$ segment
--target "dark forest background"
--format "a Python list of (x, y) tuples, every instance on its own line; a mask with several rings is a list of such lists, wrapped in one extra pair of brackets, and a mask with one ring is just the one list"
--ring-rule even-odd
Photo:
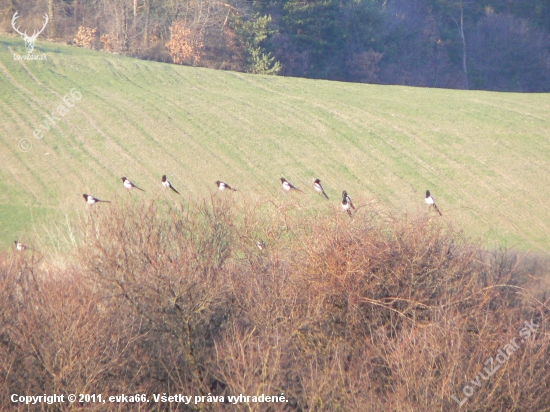
[(14, 33), (11, 22), (15, 10), (19, 11), (18, 24), (29, 32), (42, 26), (44, 12), (50, 19), (42, 36), (80, 46), (152, 60), (237, 71), (346, 81), (433, 87), (529, 92), (550, 92), (550, 0), (313, 0), (309, 1), (287, 0), (259, 1), (221, 0), (0, 0), (2, 18), (0, 28), (3, 32)]

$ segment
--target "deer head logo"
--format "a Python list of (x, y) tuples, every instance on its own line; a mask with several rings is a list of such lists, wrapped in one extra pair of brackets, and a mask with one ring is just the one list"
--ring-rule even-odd
[(33, 51), (35, 44), (36, 40), (40, 34), (45, 28), (49, 20), (49, 18), (47, 14), (44, 15), (44, 23), (42, 28), (38, 31), (34, 31), (32, 36), (27, 36), (26, 30), (22, 33), (16, 25), (16, 20), (18, 16), (18, 11), (16, 11), (12, 19), (12, 26), (16, 32), (22, 36), (25, 42), (25, 46), (29, 55)]

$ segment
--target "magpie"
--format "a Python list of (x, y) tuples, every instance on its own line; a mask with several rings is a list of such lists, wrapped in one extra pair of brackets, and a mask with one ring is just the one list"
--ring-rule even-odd
[(293, 189), (298, 191), (302, 193), (304, 193), (304, 192), (294, 186), (290, 183), (283, 177), (280, 178), (280, 179), (282, 183), (282, 188), (287, 192), (292, 190)]
[(215, 182), (217, 185), (219, 190), (222, 191), (226, 189), (233, 190), (231, 191), (236, 191), (238, 190), (231, 187), (226, 183), (221, 181), (217, 181)]
[(166, 175), (163, 175), (162, 178), (162, 183), (163, 187), (167, 189), (169, 188), (171, 189), (178, 194), (180, 194), (171, 184), (169, 180), (167, 179)]
[(322, 193), (328, 200), (329, 198), (326, 194), (321, 184), (320, 179), (316, 179), (314, 182), (314, 188), (318, 193)]
[(345, 189), (342, 193), (342, 201), (341, 205), (343, 209), (347, 212), (350, 217), (352, 217), (352, 214), (351, 209), (355, 209), (350, 197)]
[(266, 247), (266, 243), (262, 240), (261, 240), (257, 242), (257, 247), (260, 249), (258, 250), (262, 250)]
[(29, 247), (20, 242), (16, 240), (14, 242), (16, 250), (21, 251), (25, 251), (23, 250), (29, 249)]
[(442, 216), (442, 214), (438, 208), (435, 202), (435, 199), (431, 195), (429, 190), (426, 190), (426, 194), (425, 201), (429, 206), (433, 205), (434, 209)]
[(120, 178), (122, 179), (125, 188), (130, 189), (135, 188), (141, 191), (142, 191), (146, 192), (142, 189), (133, 184), (130, 180), (125, 177)]
[(98, 202), (105, 202), (110, 203), (110, 201), (100, 200), (92, 196), (87, 194), (83, 194), (83, 196), (87, 203), (88, 204), (92, 205)]

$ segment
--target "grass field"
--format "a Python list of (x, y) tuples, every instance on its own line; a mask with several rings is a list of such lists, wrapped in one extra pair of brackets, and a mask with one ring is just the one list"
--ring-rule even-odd
[[(173, 195), (163, 193), (159, 178), (165, 173), (185, 199), (201, 197), (216, 189), (214, 182), (220, 178), (240, 190), (235, 195), (245, 199), (268, 195), (280, 200), (292, 195), (306, 207), (321, 208), (327, 203), (337, 208), (341, 191), (346, 189), (360, 208), (358, 217), (376, 208), (395, 215), (427, 208), (423, 201), (425, 189), (431, 189), (444, 218), (474, 237), (480, 236), (488, 247), (499, 245), (550, 251), (550, 95), (500, 93), (370, 85), (244, 74), (155, 63), (50, 43), (38, 42), (34, 54), (47, 53), (46, 61), (14, 61), (13, 53), (24, 54), (24, 43), (19, 37), (0, 37), (0, 248), (10, 247), (14, 239), (28, 237), (45, 227), (59, 225), (86, 207), (81, 193), (89, 193), (106, 200), (125, 195), (120, 176), (126, 176), (147, 192), (131, 195), (148, 199)], [(73, 88), (83, 95), (49, 131), (39, 128)], [(307, 194), (285, 195), (280, 188), (279, 177), (283, 176)], [(312, 180), (320, 177), (330, 199), (329, 203), (313, 191)], [(27, 152), (18, 147), (22, 138), (33, 144)], [(32, 135), (36, 128), (44, 131), (41, 141)]]

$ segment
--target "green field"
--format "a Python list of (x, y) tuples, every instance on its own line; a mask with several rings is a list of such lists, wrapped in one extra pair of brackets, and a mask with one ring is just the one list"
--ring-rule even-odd
[[(60, 224), (86, 207), (81, 193), (89, 193), (106, 200), (127, 195), (119, 177), (126, 176), (147, 192), (131, 196), (153, 199), (172, 195), (163, 192), (159, 178), (165, 173), (185, 199), (196, 199), (216, 190), (215, 181), (221, 179), (238, 188), (242, 199), (270, 196), (280, 200), (293, 196), (305, 207), (322, 208), (326, 203), (338, 207), (340, 193), (345, 188), (360, 209), (358, 217), (372, 210), (384, 210), (393, 215), (427, 209), (422, 198), (428, 187), (436, 199), (445, 219), (491, 247), (496, 245), (550, 251), (550, 95), (501, 93), (373, 85), (254, 75), (149, 62), (52, 43), (38, 42), (34, 54), (47, 53), (46, 61), (14, 61), (13, 53), (24, 54), (24, 42), (18, 37), (0, 36), (0, 248), (11, 247), (13, 239), (38, 233), (50, 224)], [(32, 135), (74, 87), (83, 97), (39, 140)], [(279, 177), (283, 176), (307, 193), (303, 195), (285, 195), (280, 188)], [(329, 203), (312, 190), (312, 180), (320, 177), (330, 199)], [(24, 153), (17, 144), (26, 138), (33, 146)]]

